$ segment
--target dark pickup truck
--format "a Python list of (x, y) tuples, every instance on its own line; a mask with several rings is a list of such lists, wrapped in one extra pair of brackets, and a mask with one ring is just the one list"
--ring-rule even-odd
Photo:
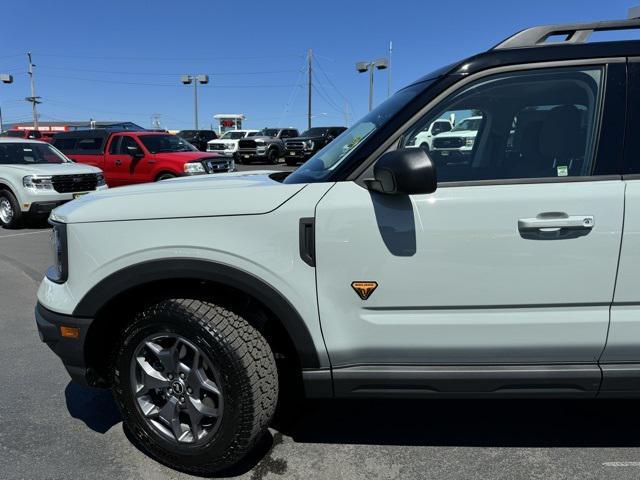
[(318, 151), (323, 148), (339, 135), (346, 130), (346, 127), (314, 127), (302, 133), (299, 137), (289, 138), (285, 141), (285, 160), (287, 165), (293, 166), (300, 162), (304, 162)]
[(176, 135), (150, 131), (117, 131), (106, 129), (96, 129), (55, 134), (53, 145), (74, 161), (95, 166), (103, 170), (106, 181), (109, 186), (116, 186), (157, 181), (179, 176), (230, 172), (236, 170), (233, 158), (212, 152), (200, 152), (192, 145)]
[(291, 128), (265, 128), (255, 135), (249, 138), (239, 140), (238, 147), (235, 157), (236, 163), (248, 163), (254, 161), (266, 161), (271, 164), (276, 164), (280, 158), (284, 156), (285, 152), (284, 140), (290, 138), (294, 138), (299, 136), (298, 130)]

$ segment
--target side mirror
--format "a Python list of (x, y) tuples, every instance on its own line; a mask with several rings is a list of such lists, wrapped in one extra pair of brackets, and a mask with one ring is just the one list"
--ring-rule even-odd
[(135, 146), (127, 146), (127, 150), (128, 154), (135, 158), (142, 158), (144, 155), (140, 148)]
[(364, 180), (368, 190), (386, 194), (426, 194), (433, 193), (437, 187), (437, 179), (435, 166), (426, 151), (421, 148), (406, 148), (385, 153), (378, 160), (374, 166), (374, 179)]

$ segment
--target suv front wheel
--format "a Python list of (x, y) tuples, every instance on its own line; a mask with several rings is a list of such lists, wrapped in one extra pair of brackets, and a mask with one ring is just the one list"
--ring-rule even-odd
[(141, 446), (159, 461), (173, 468), (199, 475), (210, 475), (235, 465), (247, 454), (265, 432), (274, 412), (278, 395), (278, 378), (274, 356), (265, 338), (240, 315), (229, 308), (203, 301), (187, 299), (170, 299), (143, 310), (125, 330), (113, 360), (113, 392), (125, 423)]
[(18, 227), (21, 221), (22, 214), (17, 200), (11, 192), (6, 190), (0, 190), (0, 225), (6, 228), (14, 228)]

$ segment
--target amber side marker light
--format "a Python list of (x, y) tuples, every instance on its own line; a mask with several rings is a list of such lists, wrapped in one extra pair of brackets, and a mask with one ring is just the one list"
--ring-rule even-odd
[(60, 327), (60, 333), (62, 337), (74, 339), (78, 339), (80, 335), (80, 329), (75, 327), (61, 326)]

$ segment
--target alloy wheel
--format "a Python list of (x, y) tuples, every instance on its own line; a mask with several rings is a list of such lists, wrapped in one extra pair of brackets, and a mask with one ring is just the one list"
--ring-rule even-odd
[(9, 224), (13, 220), (14, 214), (13, 208), (8, 198), (2, 197), (0, 200), (0, 221), (5, 224)]
[(162, 334), (148, 337), (139, 344), (131, 361), (131, 384), (135, 402), (146, 423), (166, 438), (180, 444), (199, 444), (206, 443), (219, 427), (222, 417), (224, 405), (219, 374), (210, 360), (202, 350), (180, 335), (174, 334)]

